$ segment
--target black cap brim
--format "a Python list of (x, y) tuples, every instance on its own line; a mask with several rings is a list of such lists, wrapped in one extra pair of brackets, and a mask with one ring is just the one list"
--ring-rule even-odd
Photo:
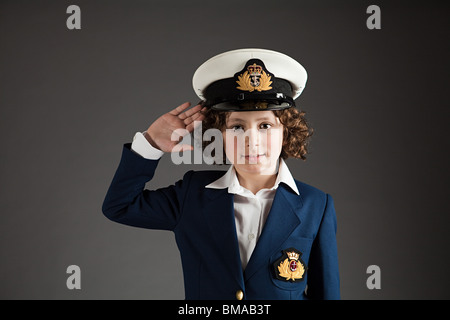
[(271, 99), (269, 94), (267, 99), (261, 99), (261, 96), (257, 99), (253, 99), (250, 97), (246, 99), (245, 95), (241, 95), (242, 99), (238, 99), (221, 101), (205, 101), (204, 106), (208, 107), (214, 110), (227, 111), (253, 111), (276, 110), (281, 110), (292, 107), (296, 107), (293, 99), (285, 96)]

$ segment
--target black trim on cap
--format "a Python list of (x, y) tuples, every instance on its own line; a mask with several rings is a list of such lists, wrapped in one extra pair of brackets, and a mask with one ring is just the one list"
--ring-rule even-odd
[[(221, 79), (214, 82), (207, 87), (203, 93), (205, 100), (204, 106), (215, 110), (232, 111), (271, 110), (279, 110), (296, 106), (292, 97), (292, 87), (290, 83), (283, 79), (277, 78), (265, 68), (264, 63), (258, 59), (250, 59), (242, 70), (236, 73), (233, 78)], [(266, 81), (263, 87), (261, 81)]]

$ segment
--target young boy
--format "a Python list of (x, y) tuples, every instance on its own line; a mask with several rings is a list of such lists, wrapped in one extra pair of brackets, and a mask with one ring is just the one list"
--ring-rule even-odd
[[(336, 216), (331, 196), (293, 178), (284, 160), (289, 157), (305, 159), (307, 142), (312, 130), (308, 127), (303, 113), (296, 110), (294, 100), (301, 94), (306, 82), (306, 71), (297, 61), (281, 53), (260, 49), (241, 49), (223, 53), (208, 60), (197, 69), (193, 79), (194, 89), (203, 102), (189, 110), (190, 103), (185, 103), (160, 117), (143, 133), (136, 133), (133, 143), (124, 145), (122, 158), (103, 204), (103, 212), (109, 219), (124, 224), (146, 228), (170, 230), (174, 232), (182, 260), (186, 299), (340, 299), (336, 236)], [(232, 164), (227, 171), (189, 171), (173, 185), (155, 190), (144, 190), (146, 183), (152, 179), (162, 153), (192, 150), (192, 146), (179, 144), (182, 134), (192, 132), (197, 124), (202, 124), (202, 131), (215, 130), (221, 133), (223, 148), (213, 152), (215, 164), (221, 164), (227, 160)], [(205, 150), (211, 142), (203, 142)]]

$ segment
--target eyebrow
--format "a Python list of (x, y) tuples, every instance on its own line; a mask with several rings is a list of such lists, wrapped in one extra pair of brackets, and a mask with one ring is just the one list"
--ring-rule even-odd
[[(233, 121), (237, 121), (246, 122), (246, 120), (239, 118), (231, 118), (233, 119), (228, 119), (229, 122)], [(254, 120), (256, 121), (267, 120), (272, 121), (274, 120), (268, 117), (262, 117), (260, 118)]]

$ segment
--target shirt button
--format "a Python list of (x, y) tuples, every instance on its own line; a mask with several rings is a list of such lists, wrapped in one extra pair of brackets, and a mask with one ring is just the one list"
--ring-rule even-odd
[(250, 240), (250, 241), (254, 239), (255, 237), (256, 236), (252, 233), (248, 235), (248, 240)]
[(238, 290), (236, 293), (236, 299), (238, 300), (242, 300), (244, 295), (242, 290)]

